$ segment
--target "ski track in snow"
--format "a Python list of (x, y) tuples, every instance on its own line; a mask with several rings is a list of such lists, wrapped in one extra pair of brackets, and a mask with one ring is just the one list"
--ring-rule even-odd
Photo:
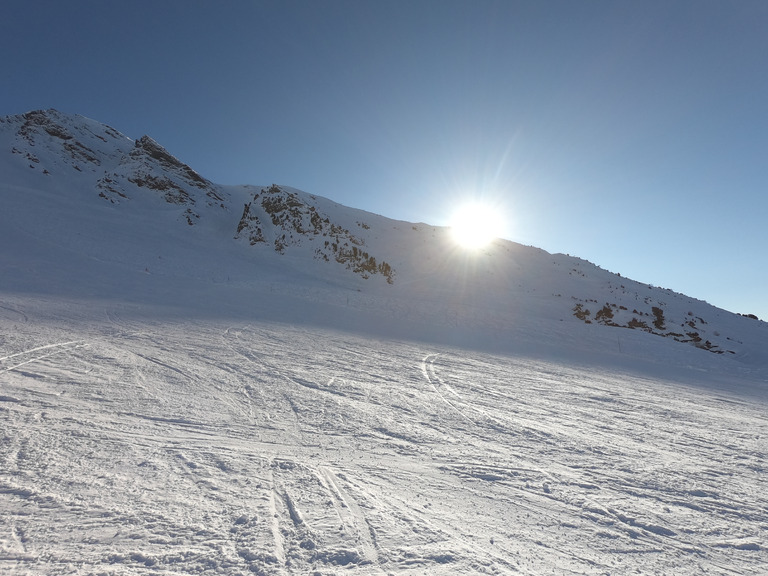
[(128, 311), (110, 310), (68, 322), (37, 323), (31, 310), (0, 316), (3, 338), (0, 358), (0, 574), (366, 574), (765, 574), (768, 497), (765, 486), (768, 421), (765, 402), (644, 377), (576, 368), (557, 362), (450, 349), (431, 350), (423, 344), (377, 341), (338, 332), (264, 324), (132, 320)]
[[(73, 346), (73, 349), (86, 343), (82, 341), (70, 341), (45, 345), (8, 355), (0, 358), (0, 363), (5, 363), (8, 360), (14, 358), (32, 356), (12, 366), (4, 366), (0, 364), (0, 369), (7, 372), (15, 369), (21, 366), (47, 358), (51, 356), (69, 351), (71, 349), (66, 347)], [(33, 355), (33, 353), (51, 349), (58, 349), (54, 351), (40, 355)]]

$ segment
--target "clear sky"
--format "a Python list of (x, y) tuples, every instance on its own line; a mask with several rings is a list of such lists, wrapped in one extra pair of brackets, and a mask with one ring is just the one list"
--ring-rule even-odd
[(221, 184), (284, 184), (389, 217), (443, 225), (462, 200), (477, 197), (496, 204), (508, 223), (505, 238), (577, 256), (633, 279), (679, 291), (733, 311), (768, 316), (768, 3), (764, 0), (604, 0), (500, 0), (207, 1), (5, 0), (0, 18), (0, 116), (46, 107), (81, 114), (109, 124), (134, 139), (147, 133), (208, 178)]

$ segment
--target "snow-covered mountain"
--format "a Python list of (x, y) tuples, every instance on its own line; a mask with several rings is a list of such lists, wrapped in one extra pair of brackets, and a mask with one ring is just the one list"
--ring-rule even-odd
[[(181, 280), (188, 276), (246, 283), (263, 279), (262, 266), (289, 276), (297, 271), (320, 286), (335, 286), (377, 296), (373, 307), (396, 306), (400, 315), (431, 324), (447, 323), (464, 328), (505, 328), (517, 322), (517, 307), (538, 307), (537, 311), (552, 319), (590, 324), (596, 327), (635, 329), (712, 352), (754, 359), (754, 351), (767, 349), (768, 329), (758, 319), (728, 313), (687, 296), (620, 277), (580, 259), (499, 240), (479, 255), (464, 254), (453, 244), (446, 229), (391, 220), (333, 203), (326, 199), (284, 186), (222, 186), (213, 184), (146, 135), (134, 141), (110, 127), (82, 117), (48, 110), (0, 119), (5, 213), (22, 238), (28, 235), (99, 262), (127, 264), (136, 272), (169, 274)], [(23, 282), (23, 273), (16, 279), (7, 278), (11, 285)], [(22, 247), (6, 251), (6, 260)], [(10, 237), (5, 246), (15, 246)]]
[(768, 560), (765, 543), (767, 501), (762, 486), (767, 452), (768, 324), (669, 290), (632, 281), (577, 258), (499, 239), (478, 254), (459, 249), (445, 228), (392, 220), (282, 185), (224, 186), (212, 183), (148, 136), (133, 140), (97, 121), (49, 110), (0, 118), (0, 529), (0, 572), (12, 574), (358, 574), (721, 573), (760, 574)]

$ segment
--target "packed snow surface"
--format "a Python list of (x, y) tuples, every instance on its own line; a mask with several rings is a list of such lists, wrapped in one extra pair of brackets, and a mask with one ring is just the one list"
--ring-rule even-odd
[(768, 334), (765, 323), (726, 312), (687, 296), (621, 278), (584, 261), (502, 241), (471, 255), (452, 247), (447, 230), (381, 218), (285, 187), (223, 187), (210, 183), (147, 137), (135, 142), (94, 121), (48, 111), (0, 121), (1, 200), (0, 221), (0, 573), (16, 576), (46, 574), (226, 575), (657, 574), (765, 574), (768, 563)]
[(164, 317), (162, 310), (111, 303), (58, 304), (5, 298), (2, 305), (0, 480), (1, 572), (8, 574), (516, 574), (625, 574), (629, 573), (760, 574), (766, 569), (766, 404), (763, 400), (716, 389), (702, 373), (701, 386), (638, 373), (413, 342), (377, 339), (320, 328), (264, 322)]

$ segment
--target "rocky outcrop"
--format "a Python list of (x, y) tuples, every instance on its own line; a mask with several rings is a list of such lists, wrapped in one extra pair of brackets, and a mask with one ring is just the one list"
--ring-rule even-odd
[[(176, 210), (178, 220), (191, 226), (200, 222), (212, 211), (228, 211), (232, 198), (222, 187), (212, 183), (147, 135), (133, 141), (108, 126), (80, 116), (63, 114), (55, 110), (38, 110), (21, 115), (2, 118), (2, 129), (12, 131), (12, 152), (32, 170), (39, 171), (47, 177), (69, 179), (80, 190), (94, 190), (96, 197), (115, 205), (150, 201), (150, 205), (159, 199)], [(310, 258), (338, 265), (366, 279), (378, 276), (393, 284), (395, 270), (365, 244), (369, 227), (358, 222), (355, 234), (312, 203), (312, 197), (274, 185), (256, 191), (245, 205), (235, 232), (235, 238), (244, 240), (253, 246), (268, 246), (280, 255), (292, 251)]]
[(6, 117), (3, 123), (15, 131), (15, 144), (10, 151), (24, 158), (31, 169), (40, 170), (45, 175), (57, 177), (73, 171), (84, 175), (93, 174), (92, 184), (99, 197), (112, 203), (119, 203), (131, 200), (139, 189), (151, 190), (170, 204), (182, 207), (179, 218), (190, 225), (200, 220), (199, 205), (203, 204), (220, 209), (226, 209), (225, 197), (220, 188), (201, 176), (189, 166), (180, 161), (146, 134), (134, 142), (109, 126), (78, 116), (64, 114), (52, 109), (32, 111), (22, 115)]
[[(704, 350), (719, 354), (735, 352), (727, 348), (730, 337), (725, 337), (717, 330), (709, 330), (708, 322), (689, 311), (685, 317), (673, 319), (668, 318), (662, 303), (654, 302), (649, 296), (636, 304), (631, 310), (623, 304), (606, 302), (601, 308), (596, 300), (579, 300), (572, 309), (573, 315), (587, 324), (599, 324), (607, 326), (640, 330), (659, 336), (669, 338), (682, 343), (690, 344)], [(669, 326), (680, 326), (675, 328)]]
[(303, 246), (310, 238), (320, 244), (313, 251), (314, 258), (339, 264), (366, 279), (374, 275), (382, 275), (388, 283), (394, 283), (395, 271), (386, 261), (378, 260), (367, 251), (364, 239), (351, 233), (348, 229), (332, 221), (328, 215), (322, 213), (317, 207), (306, 202), (297, 194), (274, 185), (254, 194), (252, 200), (244, 206), (243, 212), (234, 238), (247, 240), (251, 245), (263, 244), (272, 246), (276, 252), (283, 254), (293, 246)]
[(121, 158), (117, 168), (99, 179), (97, 186), (100, 190), (100, 196), (114, 203), (130, 198), (129, 184), (157, 192), (169, 203), (186, 207), (183, 217), (191, 226), (201, 217), (195, 206), (202, 200), (209, 206), (226, 209), (224, 196), (218, 187), (200, 175), (190, 167), (177, 159), (146, 134), (136, 141), (133, 150)]

